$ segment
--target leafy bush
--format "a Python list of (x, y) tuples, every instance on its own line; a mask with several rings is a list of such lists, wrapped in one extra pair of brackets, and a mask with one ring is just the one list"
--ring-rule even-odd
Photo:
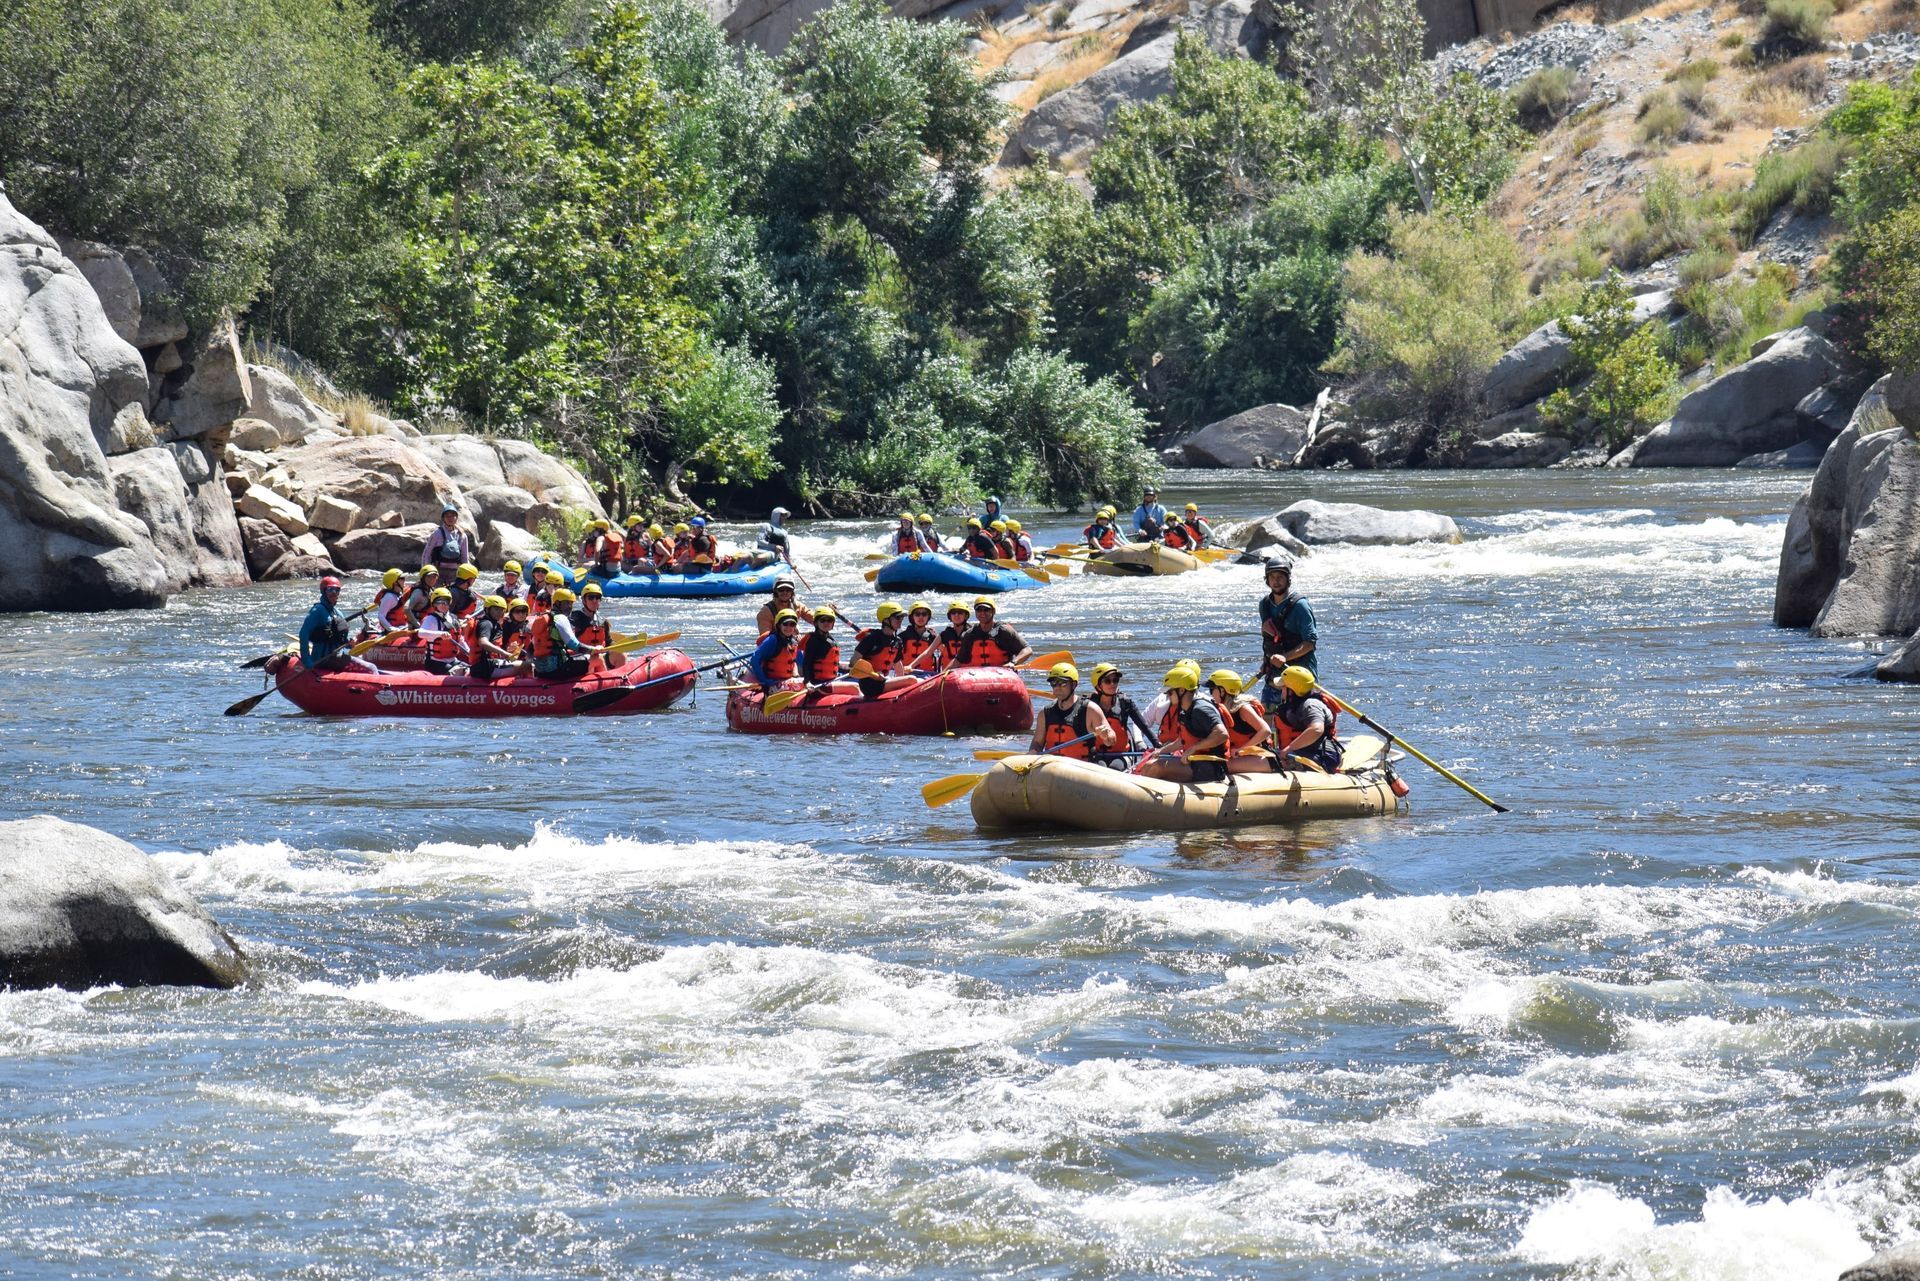
[(1833, 6), (1826, 0), (1767, 0), (1759, 34), (1752, 46), (1756, 59), (1761, 63), (1776, 62), (1824, 49), (1829, 37)]
[(1766, 263), (1752, 279), (1733, 277), (1700, 282), (1681, 289), (1675, 296), (1683, 312), (1682, 341), (1695, 345), (1721, 369), (1746, 361), (1752, 342), (1789, 324), (1796, 316), (1790, 299), (1795, 282), (1791, 270), (1780, 264)]
[(1742, 243), (1748, 245), (1779, 209), (1790, 206), (1796, 213), (1815, 216), (1823, 215), (1831, 209), (1837, 177), (1847, 155), (1846, 141), (1827, 135), (1816, 135), (1789, 151), (1772, 153), (1760, 160), (1751, 183), (1738, 199), (1733, 222), (1734, 231)]
[(1920, 203), (1910, 203), (1860, 228), (1853, 237), (1851, 269), (1848, 273), (1848, 302), (1863, 313), (1866, 321), (1865, 347), (1868, 354), (1886, 368), (1908, 371), (1920, 366)]
[(1526, 78), (1513, 91), (1514, 110), (1521, 125), (1534, 132), (1543, 132), (1564, 117), (1572, 109), (1577, 79), (1574, 69), (1564, 66), (1554, 66), (1541, 69)]
[(1611, 242), (1612, 265), (1629, 271), (1679, 252), (1688, 252), (1704, 241), (1712, 227), (1699, 198), (1683, 188), (1681, 178), (1670, 169), (1661, 168), (1649, 182), (1639, 209), (1629, 210), (1613, 223)]
[(1477, 407), (1480, 386), (1488, 369), (1505, 349), (1507, 334), (1525, 306), (1526, 288), (1515, 243), (1502, 228), (1482, 218), (1442, 215), (1398, 215), (1390, 226), (1388, 254), (1360, 254), (1348, 260), (1349, 297), (1342, 319), (1342, 347), (1328, 367), (1338, 372), (1380, 374), (1403, 411), (1421, 414), (1430, 422), (1445, 425), (1462, 419)]
[(1708, 245), (1695, 250), (1682, 259), (1678, 274), (1680, 287), (1684, 289), (1720, 279), (1732, 268), (1735, 256), (1731, 248), (1721, 245)]
[(1676, 370), (1661, 350), (1655, 322), (1634, 323), (1633, 302), (1616, 274), (1611, 273), (1584, 293), (1576, 309), (1561, 318), (1560, 324), (1571, 340), (1568, 369), (1578, 385), (1553, 393), (1542, 406), (1543, 418), (1563, 425), (1584, 418), (1595, 423), (1610, 451), (1622, 448), (1644, 429), (1660, 421), (1671, 411), (1676, 389)]

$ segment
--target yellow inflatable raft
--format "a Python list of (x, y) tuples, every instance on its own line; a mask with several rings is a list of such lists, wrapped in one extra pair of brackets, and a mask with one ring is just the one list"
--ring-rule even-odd
[(998, 762), (971, 795), (975, 824), (984, 829), (1045, 826), (1116, 832), (1194, 830), (1392, 814), (1399, 805), (1385, 769), (1377, 765), (1335, 775), (1298, 772), (1230, 776), (1226, 782), (1186, 785), (1154, 780), (1066, 757), (1023, 755)]
[(1201, 568), (1204, 563), (1186, 552), (1167, 548), (1157, 543), (1123, 544), (1113, 549), (1096, 553), (1084, 561), (1084, 572), (1099, 575), (1120, 576), (1166, 575), (1182, 573)]

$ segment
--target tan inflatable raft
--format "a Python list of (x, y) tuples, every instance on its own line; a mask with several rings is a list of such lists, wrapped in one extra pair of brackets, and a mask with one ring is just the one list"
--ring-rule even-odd
[(1167, 548), (1157, 543), (1124, 544), (1111, 550), (1097, 553), (1084, 560), (1084, 572), (1098, 575), (1131, 576), (1178, 574), (1203, 567), (1203, 562), (1186, 552)]
[(1398, 805), (1385, 770), (1377, 766), (1338, 774), (1296, 772), (1230, 776), (1226, 782), (1185, 785), (1145, 778), (1068, 757), (1021, 755), (997, 763), (971, 795), (975, 823), (982, 828), (1049, 826), (1113, 832), (1194, 830), (1392, 814)]

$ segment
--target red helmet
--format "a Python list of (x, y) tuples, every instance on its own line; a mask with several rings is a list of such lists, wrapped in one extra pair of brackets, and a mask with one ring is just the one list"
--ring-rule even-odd
[(322, 578), (320, 585), (322, 591), (331, 589), (338, 590), (342, 588), (342, 579), (330, 575)]

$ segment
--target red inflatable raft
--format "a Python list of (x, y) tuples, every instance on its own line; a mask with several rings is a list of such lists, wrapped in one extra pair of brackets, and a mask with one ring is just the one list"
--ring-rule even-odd
[(612, 672), (595, 672), (573, 682), (530, 676), (507, 676), (484, 682), (469, 676), (443, 676), (421, 671), (384, 671), (376, 675), (355, 670), (316, 672), (303, 668), (295, 658), (276, 659), (267, 666), (283, 696), (308, 713), (335, 716), (488, 717), (573, 715), (575, 697), (664, 678), (581, 715), (619, 715), (665, 708), (692, 690), (696, 680), (692, 659), (675, 649), (656, 649), (633, 655)]
[(1031, 703), (1021, 672), (1005, 667), (959, 668), (871, 700), (857, 693), (829, 693), (791, 704), (776, 714), (763, 711), (765, 696), (758, 688), (734, 691), (727, 704), (727, 720), (731, 730), (762, 734), (852, 734), (937, 735), (949, 732), (960, 735), (997, 735), (1029, 731), (1033, 718)]

